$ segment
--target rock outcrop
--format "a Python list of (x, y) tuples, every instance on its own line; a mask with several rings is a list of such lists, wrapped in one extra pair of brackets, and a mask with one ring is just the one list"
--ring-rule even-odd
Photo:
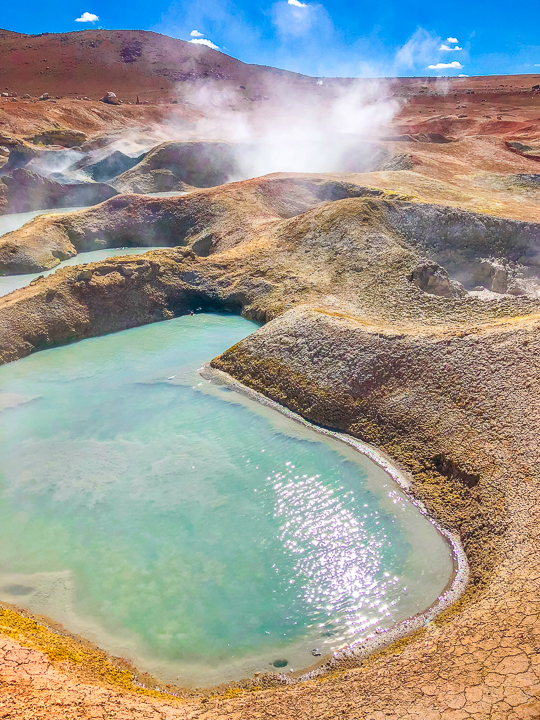
[(23, 168), (13, 170), (11, 174), (0, 177), (0, 212), (16, 213), (51, 208), (74, 207), (98, 204), (116, 195), (117, 191), (109, 185), (102, 183), (60, 183)]
[(411, 280), (414, 284), (425, 292), (438, 296), (445, 297), (462, 297), (468, 293), (463, 286), (459, 283), (450, 279), (447, 271), (439, 265), (433, 261), (427, 260), (422, 260), (414, 269), (411, 274)]
[(284, 178), (256, 179), (237, 185), (235, 194), (222, 187), (198, 191), (182, 197), (160, 199), (131, 195), (120, 195), (97, 207), (63, 216), (45, 216), (37, 218), (23, 227), (0, 238), (0, 272), (11, 274), (34, 272), (52, 267), (62, 259), (73, 256), (78, 252), (105, 247), (172, 245), (189, 245), (197, 255), (204, 256), (232, 247), (243, 242), (255, 232), (260, 232), (329, 200), (383, 194), (352, 183), (329, 181), (323, 178)]
[(240, 171), (234, 144), (219, 142), (165, 142), (151, 150), (140, 162), (117, 178), (114, 184), (120, 192), (157, 192), (177, 190), (181, 192), (186, 190), (220, 185), (239, 175)]
[(8, 161), (0, 169), (0, 176), (7, 174), (16, 169), (24, 167), (34, 159), (38, 155), (38, 151), (33, 148), (27, 143), (13, 137), (4, 135), (0, 135), (0, 146), (8, 151)]
[[(255, 231), (271, 236), (289, 231), (281, 220), (296, 217), (290, 232), (296, 232), (306, 222), (304, 242), (310, 244), (312, 236), (320, 246), (332, 245), (336, 253), (345, 251), (344, 243), (348, 232), (353, 233), (348, 241), (352, 253), (357, 234), (370, 230), (372, 246), (383, 253), (389, 238), (414, 251), (416, 259), (407, 280), (424, 292), (442, 297), (462, 297), (480, 284), (500, 294), (536, 295), (540, 284), (540, 224), (519, 222), (438, 205), (409, 201), (351, 182), (350, 177), (332, 180), (316, 175), (281, 175), (196, 191), (178, 198), (162, 199), (120, 196), (99, 207), (62, 218), (41, 218), (0, 240), (1, 271), (9, 273), (25, 272), (31, 257), (34, 271), (55, 266), (55, 254), (61, 244), (67, 257), (83, 250), (95, 249), (97, 240), (105, 247), (119, 247), (127, 245), (189, 245), (197, 255), (204, 256), (234, 247)], [(313, 217), (302, 214), (326, 202), (366, 196), (382, 198), (380, 202), (340, 206), (341, 216), (328, 226), (329, 210)], [(485, 256), (496, 250), (500, 259), (496, 268)], [(483, 281), (479, 273), (490, 274), (489, 282)], [(19, 254), (25, 259), (21, 266)]]
[(63, 128), (53, 128), (41, 132), (33, 136), (31, 140), (34, 144), (53, 145), (57, 145), (68, 148), (77, 147), (81, 145), (88, 139), (86, 133), (78, 130)]
[(112, 179), (122, 174), (136, 165), (141, 162), (145, 155), (144, 153), (136, 157), (131, 157), (119, 151), (115, 151), (96, 162), (77, 164), (87, 175), (97, 182), (104, 182)]

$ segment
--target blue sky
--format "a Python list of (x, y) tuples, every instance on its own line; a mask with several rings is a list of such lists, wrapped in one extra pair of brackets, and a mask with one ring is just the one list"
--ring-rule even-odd
[(540, 40), (537, 27), (540, 14), (538, 0), (521, 0), (518, 13), (500, 0), (478, 0), (474, 3), (406, 2), (388, 0), (384, 3), (328, 0), (322, 3), (305, 0), (200, 0), (194, 3), (183, 0), (129, 0), (84, 0), (80, 3), (69, 0), (28, 0), (21, 6), (7, 0), (0, 5), (0, 27), (25, 33), (62, 32), (87, 28), (152, 30), (186, 40), (210, 42), (225, 52), (246, 62), (270, 65), (317, 76), (465, 75), (540, 73)]

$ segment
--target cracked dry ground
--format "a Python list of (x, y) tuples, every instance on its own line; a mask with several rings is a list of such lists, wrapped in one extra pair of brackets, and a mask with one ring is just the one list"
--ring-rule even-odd
[[(408, 280), (426, 250), (425, 226), (446, 227), (445, 253), (450, 242), (483, 253), (481, 245), (506, 231), (509, 244), (520, 228), (535, 244), (540, 227), (494, 224), (485, 218), (390, 198), (350, 197), (351, 186), (337, 202), (310, 201), (282, 211), (292, 187), (261, 180), (172, 200), (151, 201), (157, 227), (174, 228), (175, 212), (184, 223), (194, 203), (200, 215), (210, 200), (203, 230), (182, 235), (187, 249), (173, 249), (76, 268), (68, 268), (0, 300), (0, 356), (4, 362), (49, 345), (179, 315), (197, 304), (232, 309), (270, 322), (215, 360), (214, 365), (308, 418), (353, 434), (382, 448), (412, 473), (412, 491), (444, 524), (460, 533), (471, 564), (471, 588), (458, 604), (419, 633), (360, 663), (339, 664), (323, 677), (285, 686), (253, 686), (220, 695), (179, 699), (127, 691), (88, 672), (74, 661), (53, 659), (46, 642), (20, 628), (6, 614), (0, 615), (0, 718), (24, 718), (330, 718), (443, 720), (540, 718), (540, 484), (538, 480), (540, 417), (540, 302), (523, 297), (504, 297), (492, 303), (472, 297), (433, 297)], [(127, 197), (75, 215), (76, 234), (63, 220), (44, 229), (58, 242), (95, 232), (96, 224), (145, 232), (150, 204), (143, 198)], [(212, 253), (202, 258), (189, 251), (212, 226)], [(266, 206), (263, 224), (259, 205), (250, 223), (251, 192)], [(234, 192), (236, 216), (231, 226), (226, 195)], [(467, 222), (484, 229), (473, 238), (466, 236)], [(472, 487), (462, 479), (480, 478)], [(416, 241), (424, 231), (422, 249)]]

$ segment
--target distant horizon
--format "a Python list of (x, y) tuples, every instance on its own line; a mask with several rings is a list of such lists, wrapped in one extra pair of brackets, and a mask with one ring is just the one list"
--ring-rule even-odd
[(26, 35), (67, 33), (89, 28), (115, 31), (132, 28), (153, 32), (218, 50), (245, 63), (274, 67), (314, 77), (478, 77), (540, 74), (540, 46), (534, 22), (524, 23), (521, 18), (537, 16), (537, 5), (531, 0), (523, 0), (519, 14), (508, 14), (501, 0), (480, 0), (461, 12), (420, 0), (412, 8), (395, 0), (377, 4), (356, 1), (345, 5), (337, 0), (261, 0), (256, 4), (243, 0), (167, 0), (150, 4), (140, 0), (132, 0), (129, 4), (100, 0), (87, 0), (82, 4), (58, 0), (50, 4), (29, 0), (22, 11), (18, 5), (5, 3), (0, 12), (0, 25)]
[[(436, 82), (440, 79), (450, 79), (466, 81), (468, 79), (475, 79), (489, 77), (518, 77), (523, 76), (540, 77), (540, 66), (537, 71), (509, 72), (499, 72), (471, 75), (446, 75), (442, 74), (434, 75), (424, 75), (420, 74), (356, 76), (348, 75), (314, 75), (260, 62), (248, 62), (221, 48), (207, 48), (232, 58), (247, 65), (265, 67), (317, 79), (372, 80), (390, 80), (394, 79), (413, 80), (423, 80), (427, 82)], [(68, 30), (33, 32), (26, 32), (5, 27), (0, 27), (0, 32), (6, 32), (28, 37), (40, 37), (48, 35), (81, 34), (85, 32), (136, 32), (149, 33), (186, 43), (191, 41), (185, 40), (155, 29), (134, 28), (120, 27), (116, 28), (90, 27), (76, 28)]]

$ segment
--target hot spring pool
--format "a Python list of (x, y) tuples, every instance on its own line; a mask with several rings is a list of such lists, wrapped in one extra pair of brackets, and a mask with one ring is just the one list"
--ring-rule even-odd
[(25, 287), (34, 279), (40, 276), (46, 276), (54, 273), (61, 268), (69, 266), (81, 265), (85, 263), (98, 262), (109, 258), (130, 255), (139, 255), (153, 250), (166, 249), (162, 247), (130, 247), (126, 248), (111, 248), (79, 253), (73, 257), (61, 262), (52, 269), (37, 273), (14, 275), (0, 275), (0, 297), (8, 294), (17, 289)]
[[(46, 276), (51, 274), (63, 267), (104, 260), (113, 257), (142, 254), (151, 250), (166, 249), (161, 247), (142, 247), (110, 248), (80, 253), (76, 256), (60, 263), (50, 270), (33, 273), (14, 275), (0, 275), (0, 297), (9, 294), (15, 290), (26, 286), (34, 279), (41, 275)], [(0, 238), (5, 234), (21, 228), (24, 224), (41, 215), (48, 214), (65, 214), (84, 209), (89, 206), (48, 209), (23, 213), (15, 213), (0, 216)]]
[[(110, 248), (80, 253), (76, 256), (60, 263), (50, 270), (34, 273), (15, 275), (0, 275), (0, 297), (9, 294), (15, 290), (26, 286), (34, 279), (41, 275), (47, 276), (66, 266), (80, 265), (85, 263), (96, 262), (110, 258), (125, 255), (138, 255), (156, 249), (165, 249), (160, 247), (132, 247), (128, 248)], [(39, 215), (48, 214), (63, 214), (86, 208), (75, 207), (71, 208), (52, 209), (5, 215), (0, 217), (0, 236), (19, 228)]]
[(451, 547), (378, 465), (338, 440), (326, 437), (259, 403), (202, 379), (197, 368), (256, 329), (254, 324), (236, 316), (199, 314), (142, 327), (39, 353), (0, 368), (0, 600), (41, 612), (164, 680), (186, 686), (211, 685), (275, 669), (274, 661), (288, 661), (283, 671), (300, 670), (314, 664), (313, 649), (324, 655), (379, 628), (385, 628), (430, 606), (444, 590), (454, 570)]

